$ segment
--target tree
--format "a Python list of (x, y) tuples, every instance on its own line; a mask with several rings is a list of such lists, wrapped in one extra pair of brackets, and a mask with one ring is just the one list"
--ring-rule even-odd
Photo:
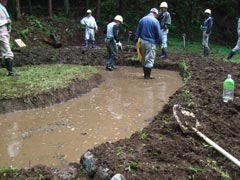
[(96, 14), (96, 18), (99, 23), (100, 19), (100, 15), (101, 11), (100, 12), (101, 5), (100, 7), (101, 3), (101, 0), (97, 0), (97, 5)]
[(29, 13), (32, 14), (32, 7), (31, 0), (28, 0), (29, 9)]
[(20, 5), (20, 1), (18, 0), (16, 0), (16, 8), (17, 18), (18, 20), (21, 16)]
[(52, 0), (49, 0), (48, 3), (48, 7), (49, 17), (51, 20), (53, 16), (52, 7)]
[(69, 0), (64, 0), (64, 11), (66, 16), (70, 15), (69, 14), (70, 5), (69, 4)]

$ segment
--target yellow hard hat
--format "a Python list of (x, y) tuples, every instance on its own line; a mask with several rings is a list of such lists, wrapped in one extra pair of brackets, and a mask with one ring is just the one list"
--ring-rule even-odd
[(207, 9), (203, 12), (206, 13), (211, 14), (211, 10), (209, 9)]
[(123, 17), (119, 15), (116, 15), (114, 19), (115, 20), (119, 21), (119, 22), (123, 23)]
[(160, 5), (160, 8), (168, 8), (168, 4), (166, 2), (162, 2)]

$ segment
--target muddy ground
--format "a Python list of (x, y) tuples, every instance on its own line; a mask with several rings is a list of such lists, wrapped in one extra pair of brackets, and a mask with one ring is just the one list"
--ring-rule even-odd
[[(163, 111), (159, 112), (151, 123), (141, 132), (136, 132), (128, 139), (124, 139), (114, 143), (105, 143), (90, 151), (97, 157), (97, 164), (108, 168), (112, 171), (112, 175), (119, 173), (123, 174), (127, 180), (184, 180), (188, 179), (207, 180), (240, 179), (240, 172), (238, 167), (207, 144), (193, 132), (183, 133), (176, 121), (174, 117), (172, 108), (175, 104), (179, 104), (195, 114), (201, 126), (198, 129), (238, 159), (240, 158), (240, 66), (229, 62), (224, 62), (220, 59), (204, 58), (199, 55), (179, 55), (169, 53), (168, 59), (160, 60), (158, 57), (154, 68), (173, 70), (179, 71), (183, 78), (190, 77), (185, 86), (178, 90), (174, 95), (170, 97), (169, 103), (165, 105)], [(35, 48), (27, 49), (15, 50), (15, 66), (22, 66), (28, 64), (36, 64), (69, 63), (85, 65), (106, 65), (106, 50), (104, 46), (93, 49), (86, 49), (78, 46), (72, 46), (59, 49), (48, 48), (44, 49)], [(15, 179), (19, 180), (34, 179), (89, 179), (78, 163), (72, 163), (67, 167), (59, 169), (42, 165), (21, 169), (20, 173), (0, 173), (0, 179)], [(222, 100), (222, 84), (224, 79), (230, 71), (236, 83), (235, 97), (234, 102), (224, 103)], [(139, 62), (128, 60), (136, 55), (135, 47), (125, 46), (123, 50), (119, 54), (119, 58), (116, 64), (120, 66), (141, 66)], [(102, 82), (101, 78), (94, 78), (95, 85)], [(42, 98), (48, 96), (39, 96), (34, 98), (35, 102)], [(61, 96), (64, 91), (59, 90), (57, 96)], [(46, 103), (47, 106), (55, 101)], [(69, 98), (63, 98), (64, 101)], [(45, 99), (41, 102), (47, 102)], [(180, 63), (184, 61), (188, 63)]]

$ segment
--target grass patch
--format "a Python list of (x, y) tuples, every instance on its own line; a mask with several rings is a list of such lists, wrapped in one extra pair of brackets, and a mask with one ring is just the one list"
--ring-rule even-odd
[(6, 177), (4, 178), (8, 179), (8, 176), (17, 177), (19, 174), (19, 170), (15, 168), (4, 168), (0, 169), (0, 178), (2, 177)]
[[(203, 50), (201, 42), (201, 38), (199, 41), (200, 42), (192, 42), (187, 40), (186, 38), (185, 47), (184, 46), (183, 39), (171, 37), (169, 37), (168, 44), (168, 49), (169, 53), (174, 52), (172, 53), (185, 54), (194, 54), (203, 55)], [(216, 44), (212, 44), (210, 39), (210, 45), (209, 43), (210, 49), (210, 57), (213, 57), (222, 59), (226, 60), (227, 57), (232, 48), (227, 46), (221, 46)], [(231, 61), (236, 63), (240, 63), (240, 53), (236, 53), (231, 60)]]
[(88, 79), (99, 71), (94, 67), (89, 66), (69, 65), (40, 65), (38, 66), (32, 66), (16, 67), (15, 70), (20, 76), (12, 77), (6, 76), (7, 73), (5, 69), (0, 69), (0, 100), (7, 99), (20, 98), (25, 97), (31, 95), (35, 95), (46, 92), (53, 89), (58, 89), (66, 87), (71, 83), (73, 79)]

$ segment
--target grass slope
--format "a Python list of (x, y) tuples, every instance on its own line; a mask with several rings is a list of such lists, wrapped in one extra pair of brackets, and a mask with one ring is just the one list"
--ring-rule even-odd
[(66, 65), (42, 65), (38, 66), (32, 66), (16, 67), (15, 70), (19, 76), (13, 77), (6, 76), (6, 69), (0, 69), (0, 100), (7, 99), (19, 98), (24, 97), (30, 95), (36, 95), (40, 93), (46, 92), (52, 89), (58, 89), (63, 88), (69, 85), (72, 81), (72, 80), (77, 78), (82, 79), (87, 79), (98, 72), (96, 68), (88, 66)]

